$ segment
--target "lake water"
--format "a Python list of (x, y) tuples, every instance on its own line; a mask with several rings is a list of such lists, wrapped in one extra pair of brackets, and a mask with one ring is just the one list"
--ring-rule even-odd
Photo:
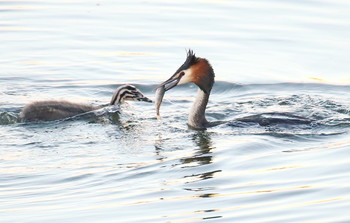
[[(345, 0), (316, 0), (294, 1), (288, 0), (224, 1), (81, 1), (27, 1), (5, 0), (0, 3), (0, 222), (247, 222), (350, 222), (350, 216), (350, 61), (350, 2)], [(123, 104), (116, 120), (107, 112), (96, 118), (81, 117), (77, 119), (39, 123), (23, 123), (17, 119), (21, 108), (30, 102), (49, 99), (62, 99), (96, 105), (108, 103), (116, 87), (126, 83), (134, 84), (147, 96), (154, 99), (154, 87), (171, 76), (184, 61), (188, 48), (210, 61), (215, 70), (216, 80), (207, 109), (207, 118), (211, 121), (223, 120), (227, 123), (202, 131), (191, 130), (186, 126), (188, 112), (197, 88), (193, 85), (179, 86), (166, 93), (161, 109), (162, 121), (156, 120), (154, 104), (138, 102)], [(312, 124), (275, 124), (263, 127), (256, 123), (245, 124), (234, 122), (238, 118), (270, 112), (288, 113), (312, 119)]]

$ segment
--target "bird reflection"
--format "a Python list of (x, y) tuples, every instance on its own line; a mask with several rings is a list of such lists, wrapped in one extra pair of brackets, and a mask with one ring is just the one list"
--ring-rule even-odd
[(198, 150), (195, 154), (194, 156), (182, 159), (181, 160), (182, 164), (196, 163), (199, 165), (204, 165), (208, 164), (212, 162), (212, 156), (210, 155), (212, 147), (212, 143), (210, 135), (210, 133), (203, 131), (198, 131), (192, 135), (192, 140), (198, 148)]
[[(216, 173), (221, 172), (221, 170), (215, 168), (213, 164), (213, 156), (212, 151), (215, 147), (211, 138), (211, 133), (204, 131), (196, 131), (190, 135), (189, 139), (195, 146), (190, 148), (196, 152), (193, 155), (181, 158), (174, 162), (174, 160), (168, 158), (168, 149), (164, 149), (165, 145), (169, 138), (164, 138), (160, 132), (155, 141), (154, 148), (155, 146), (155, 152), (158, 160), (165, 163), (165, 165), (170, 165), (171, 171), (173, 173), (173, 168), (181, 168), (183, 171), (175, 171), (176, 175), (172, 178), (169, 178), (163, 181), (165, 188), (164, 190), (167, 190), (174, 185), (180, 186), (184, 190), (191, 194), (185, 197), (187, 199), (209, 199), (221, 196), (216, 191), (216, 186), (213, 186), (213, 182), (209, 187), (204, 180), (214, 178)], [(206, 216), (201, 220), (222, 218), (222, 216), (217, 214), (218, 210), (212, 209), (200, 210), (195, 211), (196, 215), (200, 213)], [(183, 138), (179, 139), (183, 142)], [(160, 198), (165, 200), (166, 198)]]

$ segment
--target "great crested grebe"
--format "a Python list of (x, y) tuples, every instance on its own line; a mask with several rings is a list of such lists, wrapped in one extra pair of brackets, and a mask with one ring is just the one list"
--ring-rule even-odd
[(205, 119), (205, 112), (207, 104), (209, 99), (210, 93), (214, 83), (214, 79), (215, 75), (213, 69), (208, 60), (204, 58), (196, 57), (192, 50), (188, 50), (187, 55), (186, 61), (180, 67), (169, 79), (159, 85), (157, 88), (164, 88), (165, 91), (167, 91), (178, 85), (185, 84), (191, 82), (195, 83), (199, 88), (194, 102), (191, 109), (188, 119), (188, 124), (191, 128), (196, 129), (205, 129), (208, 127), (213, 126)]
[[(22, 110), (20, 114), (20, 118), (24, 121), (30, 121), (28, 122), (37, 121), (50, 121), (63, 119), (98, 109), (108, 105), (96, 106), (86, 104), (74, 103), (66, 101), (61, 101), (51, 100), (49, 101), (42, 101), (34, 102), (30, 104), (25, 106)], [(143, 95), (135, 86), (131, 85), (123, 85), (118, 87), (113, 95), (109, 105), (119, 104), (127, 100), (134, 101), (140, 101), (153, 102)]]
[[(184, 63), (169, 79), (162, 83), (157, 87), (156, 100), (156, 107), (157, 117), (159, 120), (159, 109), (164, 93), (178, 85), (185, 84), (191, 82), (195, 83), (199, 88), (188, 118), (188, 124), (190, 128), (201, 130), (224, 123), (228, 123), (228, 121), (222, 121), (208, 122), (205, 117), (205, 111), (214, 82), (215, 75), (213, 69), (208, 60), (204, 58), (196, 57), (192, 50), (187, 51), (187, 57)], [(249, 123), (256, 123), (262, 126), (277, 124), (310, 124), (313, 120), (289, 113), (271, 112), (269, 113), (263, 113), (236, 119), (234, 121)]]

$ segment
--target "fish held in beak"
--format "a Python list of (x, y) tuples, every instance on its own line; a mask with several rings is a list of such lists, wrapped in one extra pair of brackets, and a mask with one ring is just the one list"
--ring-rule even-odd
[(165, 86), (163, 85), (161, 86), (159, 86), (156, 91), (155, 104), (157, 119), (160, 120), (161, 120), (160, 113), (160, 108), (166, 89), (165, 91)]
[(175, 87), (176, 86), (177, 86), (181, 79), (185, 74), (184, 72), (180, 72), (180, 73), (175, 74), (169, 78), (169, 79), (162, 83), (157, 87), (157, 89), (163, 86), (165, 91), (167, 91)]
[(184, 72), (180, 72), (180, 73), (175, 74), (172, 76), (167, 80), (159, 85), (158, 86), (156, 89), (155, 106), (157, 118), (159, 120), (161, 119), (160, 114), (160, 108), (165, 92), (173, 88), (178, 85), (178, 84), (185, 73)]

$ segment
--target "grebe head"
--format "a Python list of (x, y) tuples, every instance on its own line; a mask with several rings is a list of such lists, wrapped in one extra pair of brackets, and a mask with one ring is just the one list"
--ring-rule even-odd
[(118, 87), (112, 97), (110, 104), (112, 105), (121, 103), (127, 100), (132, 101), (140, 101), (151, 102), (153, 101), (143, 95), (139, 89), (132, 85), (123, 85), (119, 87)]
[(207, 59), (196, 57), (192, 50), (187, 51), (187, 56), (186, 60), (170, 78), (157, 87), (165, 86), (165, 91), (167, 91), (178, 85), (185, 84), (191, 82), (195, 83), (203, 92), (209, 94), (211, 90), (214, 83), (214, 72), (212, 67)]

